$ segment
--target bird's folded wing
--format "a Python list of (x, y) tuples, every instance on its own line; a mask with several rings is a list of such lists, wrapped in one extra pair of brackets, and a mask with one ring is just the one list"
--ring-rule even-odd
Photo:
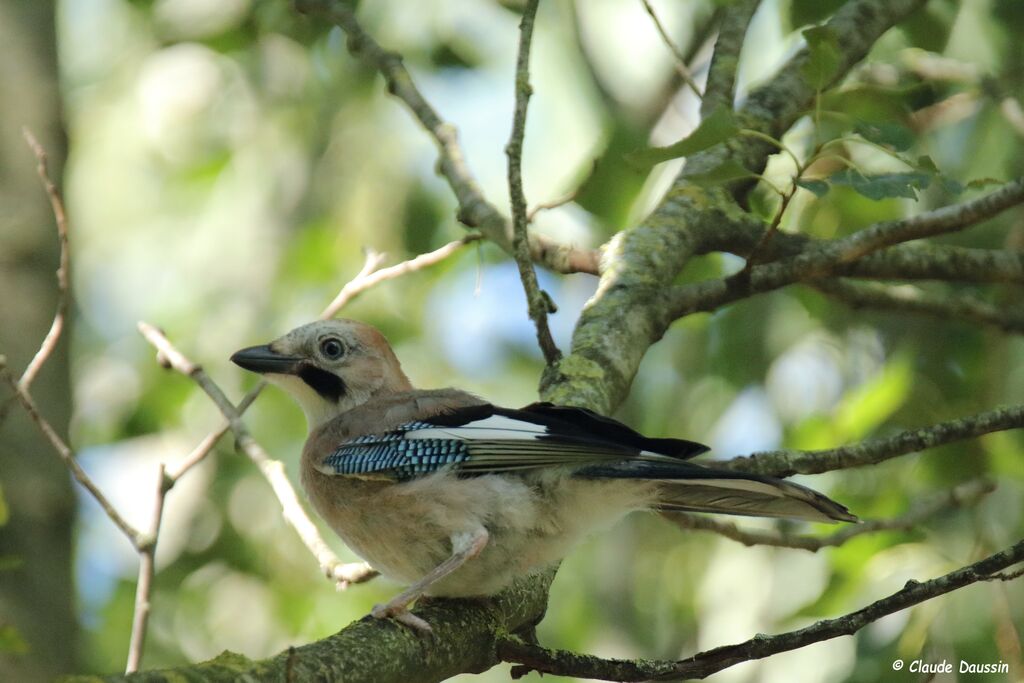
[(702, 445), (687, 441), (671, 439), (648, 439), (619, 423), (586, 411), (537, 403), (517, 411), (483, 404), (461, 408), (451, 412), (407, 423), (385, 432), (360, 436), (342, 443), (321, 461), (318, 469), (327, 474), (373, 478), (410, 479), (448, 467), (462, 476), (566, 465), (579, 466), (615, 461), (677, 462), (707, 449)]

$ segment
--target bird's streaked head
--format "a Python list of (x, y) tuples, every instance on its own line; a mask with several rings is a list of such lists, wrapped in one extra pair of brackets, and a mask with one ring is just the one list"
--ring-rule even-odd
[(310, 431), (326, 421), (377, 396), (408, 390), (412, 388), (388, 342), (377, 329), (355, 320), (337, 319), (306, 324), (265, 345), (245, 348), (232, 355), (231, 360), (242, 368), (265, 375), (268, 380), (282, 387), (296, 399), (305, 413)]

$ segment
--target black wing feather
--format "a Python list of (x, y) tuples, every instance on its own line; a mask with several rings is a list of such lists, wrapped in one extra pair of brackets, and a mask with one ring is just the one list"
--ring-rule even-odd
[[(491, 404), (477, 404), (400, 426), (386, 433), (365, 435), (343, 443), (321, 462), (325, 471), (335, 474), (364, 477), (382, 477), (404, 480), (424, 475), (445, 467), (452, 467), (462, 476), (562, 465), (583, 465), (646, 458), (687, 458), (707, 450), (703, 445), (679, 439), (649, 439), (621, 423), (584, 409), (558, 406), (548, 403), (535, 403), (520, 409), (499, 408)], [(481, 431), (479, 438), (452, 437), (428, 438), (417, 437), (415, 432), (465, 428), (468, 433), (479, 423), (493, 416), (523, 424), (521, 431), (510, 425), (501, 428), (511, 434), (527, 433), (527, 438), (492, 438)]]

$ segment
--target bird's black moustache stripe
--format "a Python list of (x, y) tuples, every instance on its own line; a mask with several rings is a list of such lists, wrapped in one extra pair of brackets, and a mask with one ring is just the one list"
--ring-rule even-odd
[(343, 380), (334, 374), (307, 364), (302, 364), (297, 374), (304, 382), (324, 398), (336, 403), (345, 395), (347, 389)]

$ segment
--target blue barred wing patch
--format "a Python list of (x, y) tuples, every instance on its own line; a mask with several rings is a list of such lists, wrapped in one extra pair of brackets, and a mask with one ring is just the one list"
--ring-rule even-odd
[(404, 481), (432, 473), (444, 467), (461, 463), (469, 458), (469, 450), (465, 441), (451, 438), (410, 438), (406, 432), (434, 428), (430, 423), (413, 422), (402, 425), (393, 431), (381, 434), (364, 435), (342, 443), (334, 452), (322, 461), (323, 468), (335, 474), (345, 476), (370, 476), (377, 474)]

